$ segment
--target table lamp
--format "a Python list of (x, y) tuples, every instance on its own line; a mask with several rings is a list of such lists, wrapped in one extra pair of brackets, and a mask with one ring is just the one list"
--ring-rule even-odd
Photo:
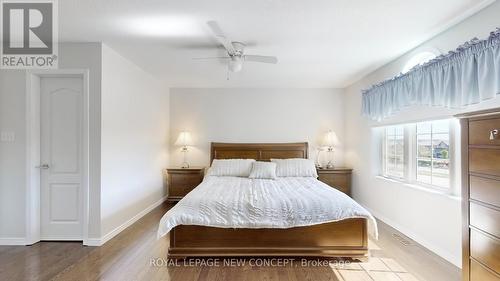
[(182, 131), (177, 139), (175, 143), (176, 146), (181, 146), (181, 151), (184, 155), (183, 156), (183, 162), (181, 168), (189, 168), (189, 164), (187, 160), (188, 146), (192, 146), (193, 144), (190, 133), (186, 131)]
[(324, 140), (322, 144), (327, 150), (328, 154), (328, 162), (326, 166), (327, 169), (331, 169), (334, 168), (333, 161), (333, 155), (334, 149), (339, 143), (338, 137), (334, 131), (330, 130), (325, 136)]

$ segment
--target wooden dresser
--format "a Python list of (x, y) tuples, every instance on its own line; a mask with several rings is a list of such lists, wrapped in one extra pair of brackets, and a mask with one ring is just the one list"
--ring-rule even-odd
[(167, 173), (168, 193), (167, 201), (172, 202), (180, 201), (183, 197), (198, 185), (202, 182), (204, 175), (204, 168), (200, 167), (194, 168), (171, 168), (167, 169)]
[(500, 280), (500, 109), (470, 113), (456, 116), (461, 119), (462, 165), (462, 193), (463, 203), (462, 207), (463, 233), (463, 280), (479, 281)]
[(351, 197), (351, 179), (352, 169), (346, 168), (338, 168), (328, 169), (317, 169), (319, 180), (345, 193)]

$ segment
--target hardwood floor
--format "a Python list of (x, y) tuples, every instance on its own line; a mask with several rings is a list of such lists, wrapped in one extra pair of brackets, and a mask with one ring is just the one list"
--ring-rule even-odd
[(368, 262), (341, 264), (334, 260), (296, 260), (292, 263), (279, 265), (275, 259), (273, 266), (257, 266), (259, 260), (251, 259), (242, 260), (236, 259), (227, 261), (246, 263), (239, 266), (224, 265), (221, 259), (218, 266), (208, 266), (216, 261), (209, 259), (166, 264), (165, 260), (168, 244), (168, 238), (156, 240), (157, 225), (161, 217), (171, 205), (163, 204), (101, 247), (83, 247), (81, 243), (65, 242), (42, 242), (29, 247), (21, 246), (0, 246), (0, 280), (154, 280), (311, 280), (315, 281), (324, 280), (340, 281), (363, 280), (396, 280), (400, 281), (421, 280), (460, 280), (460, 273), (459, 269), (417, 244), (383, 223), (379, 223), (380, 237), (376, 242), (370, 241), (371, 258)]

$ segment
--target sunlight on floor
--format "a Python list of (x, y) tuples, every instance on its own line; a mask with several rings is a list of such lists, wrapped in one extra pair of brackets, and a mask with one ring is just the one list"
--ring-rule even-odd
[(338, 280), (349, 281), (367, 280), (384, 281), (417, 281), (418, 279), (406, 270), (393, 259), (389, 258), (385, 258), (371, 257), (368, 262), (356, 263), (352, 263), (348, 265), (340, 266), (333, 265), (331, 266)]
[[(410, 273), (394, 259), (385, 257), (370, 257), (369, 261), (358, 263), (352, 263), (345, 265), (332, 264), (331, 267), (339, 281), (357, 281), (361, 280), (378, 281), (415, 281), (420, 280)], [(369, 242), (369, 247), (371, 252), (380, 251), (380, 249), (374, 241), (370, 239)]]

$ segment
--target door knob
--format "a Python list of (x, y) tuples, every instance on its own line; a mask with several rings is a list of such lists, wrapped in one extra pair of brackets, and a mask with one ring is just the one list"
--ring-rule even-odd
[(47, 164), (43, 164), (38, 166), (34, 167), (36, 168), (41, 169), (49, 169), (49, 165)]
[(491, 130), (490, 133), (490, 140), (495, 140), (497, 137), (499, 133), (499, 130), (497, 129), (493, 129), (495, 130)]

